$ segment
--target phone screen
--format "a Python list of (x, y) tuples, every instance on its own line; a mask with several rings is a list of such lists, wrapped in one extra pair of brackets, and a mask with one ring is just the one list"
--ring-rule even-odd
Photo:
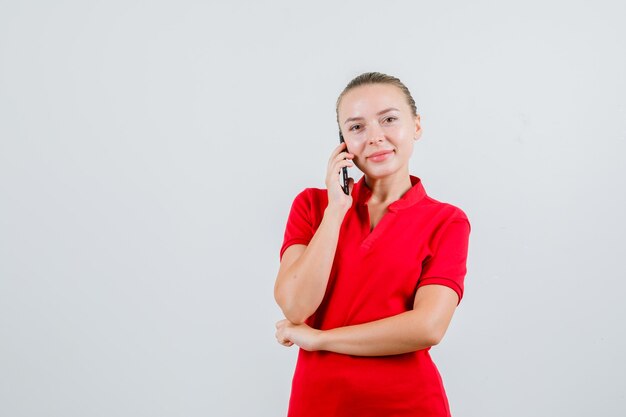
[[(348, 195), (349, 193), (348, 178), (347, 167), (342, 167), (342, 181), (343, 185), (342, 187), (345, 194)], [(339, 135), (340, 143), (344, 143), (345, 142), (342, 134), (340, 130)]]

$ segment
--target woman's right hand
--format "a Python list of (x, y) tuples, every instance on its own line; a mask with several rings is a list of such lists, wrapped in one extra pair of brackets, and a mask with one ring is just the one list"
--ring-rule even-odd
[(336, 209), (344, 214), (349, 210), (352, 205), (353, 199), (351, 194), (354, 184), (354, 179), (350, 177), (348, 180), (349, 195), (345, 194), (339, 181), (342, 167), (351, 167), (355, 165), (351, 160), (355, 156), (347, 151), (345, 142), (341, 142), (333, 151), (329, 160), (326, 178), (326, 185), (328, 192), (328, 207), (332, 209)]

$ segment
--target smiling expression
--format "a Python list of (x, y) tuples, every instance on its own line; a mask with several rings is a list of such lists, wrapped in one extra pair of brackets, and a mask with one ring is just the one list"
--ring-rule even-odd
[[(411, 109), (403, 93), (398, 87), (388, 84), (367, 84), (355, 88), (347, 92), (342, 98), (338, 108), (340, 127), (349, 151), (355, 155), (353, 160), (356, 166), (364, 173), (371, 177), (378, 178), (386, 176), (399, 171), (408, 172), (408, 165), (413, 149), (413, 143), (421, 136), (420, 115), (413, 116)], [(377, 156), (380, 152), (386, 152), (386, 154)]]

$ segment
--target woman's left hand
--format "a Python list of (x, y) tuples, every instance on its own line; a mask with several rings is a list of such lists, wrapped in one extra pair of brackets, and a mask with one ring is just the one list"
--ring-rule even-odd
[(321, 330), (314, 329), (304, 323), (296, 325), (292, 323), (289, 320), (285, 319), (276, 323), (276, 339), (281, 344), (288, 347), (294, 344), (305, 350), (310, 351), (319, 350), (319, 338), (322, 332)]

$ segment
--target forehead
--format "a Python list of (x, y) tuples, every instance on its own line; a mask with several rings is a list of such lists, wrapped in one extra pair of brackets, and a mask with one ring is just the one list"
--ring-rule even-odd
[(387, 108), (394, 107), (404, 111), (410, 111), (407, 101), (402, 91), (398, 87), (388, 84), (371, 84), (357, 87), (347, 92), (342, 98), (338, 110), (341, 121), (346, 118), (360, 116), (364, 117), (370, 114), (375, 114), (379, 111)]

